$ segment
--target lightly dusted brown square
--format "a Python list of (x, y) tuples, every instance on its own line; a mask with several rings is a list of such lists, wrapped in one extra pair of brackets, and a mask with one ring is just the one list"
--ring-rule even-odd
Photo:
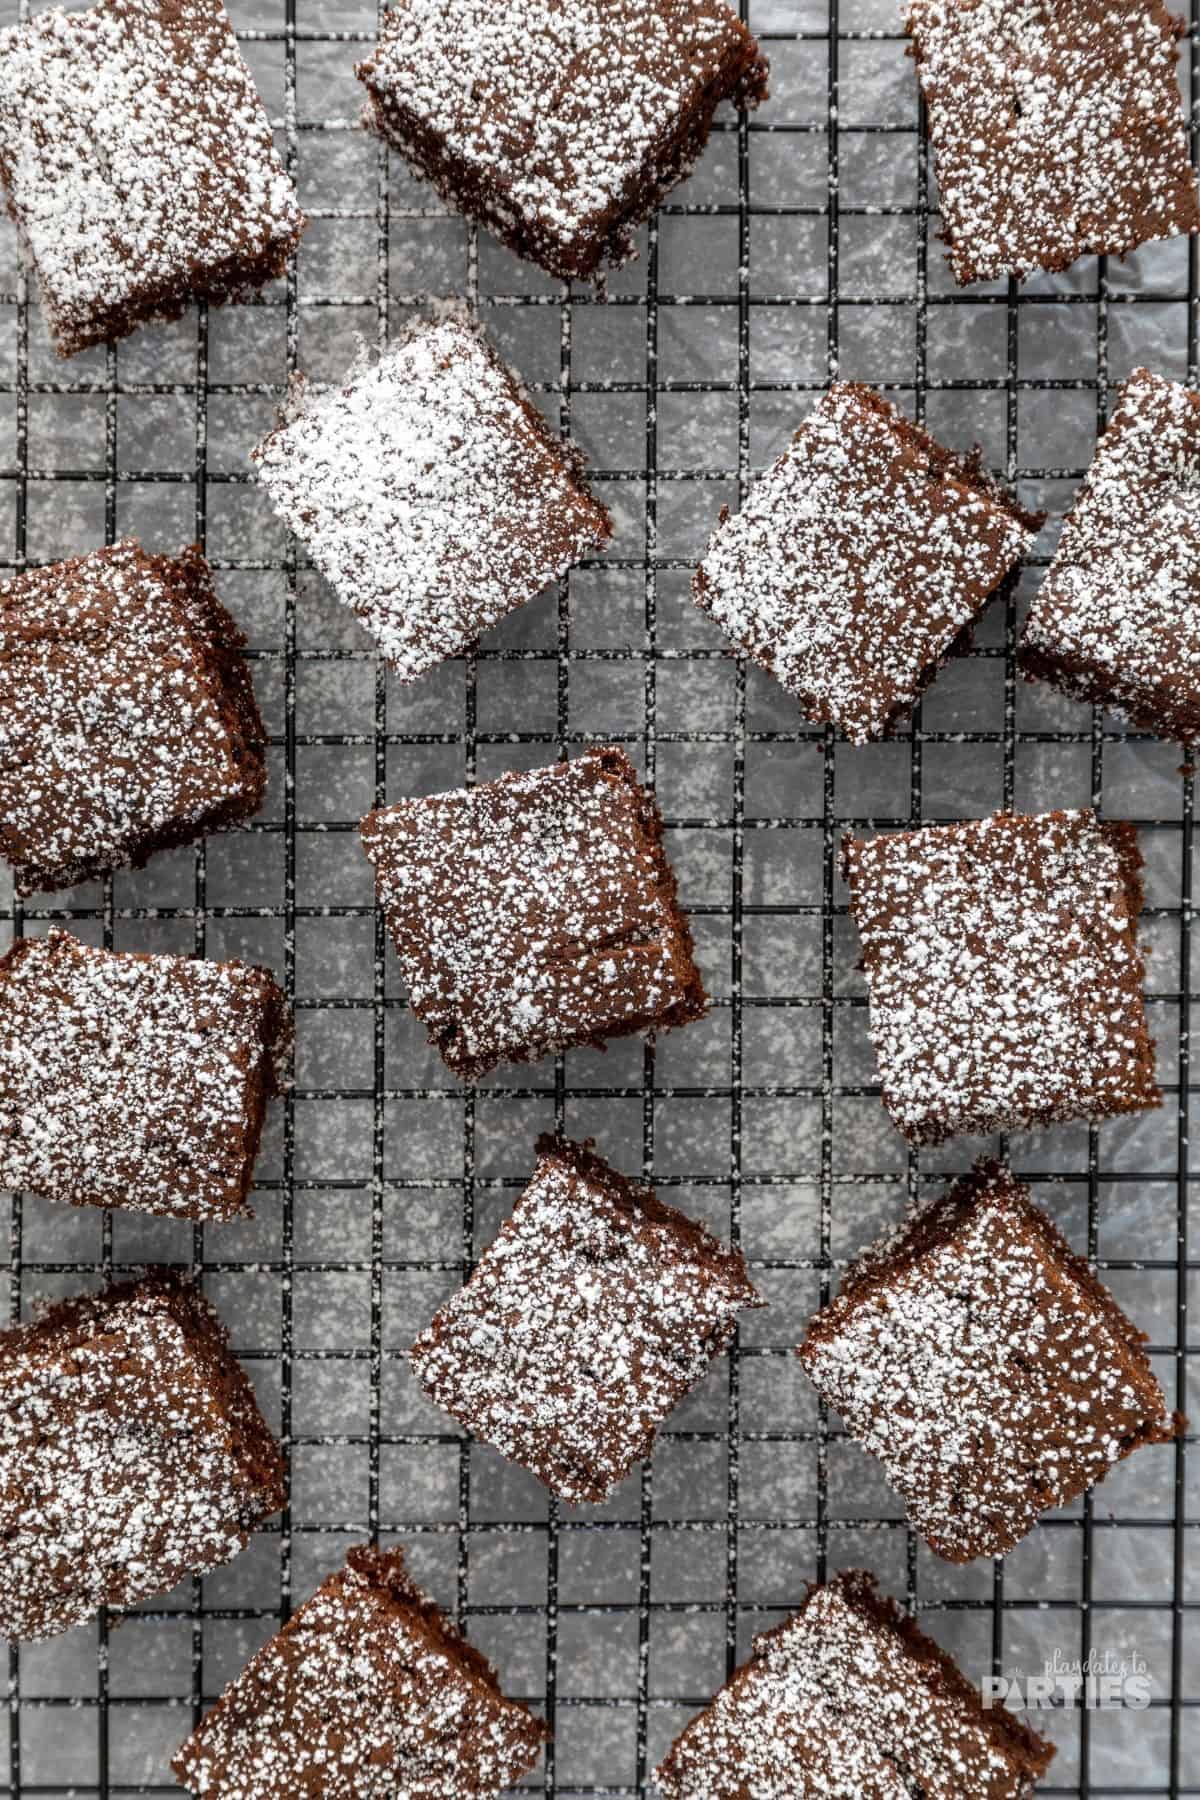
[(377, 892), (414, 1010), (449, 1067), (465, 1080), (478, 1077), (504, 1061), (528, 1062), (574, 1045), (601, 1045), (607, 1039), (686, 1023), (703, 1015), (707, 1002), (662, 840), (662, 818), (623, 751), (604, 747), (570, 761), (430, 797), (407, 800), (367, 816), (360, 827), (366, 854), (375, 867)]
[(268, 1101), (284, 1088), (293, 1029), (284, 996), (270, 972), (254, 965), (92, 949), (59, 930), (43, 939), (19, 939), (0, 960), (0, 1188), (34, 1191), (54, 1201), (134, 1210), (196, 1220), (224, 1220), (249, 1211), (247, 1204)]
[(862, 1571), (847, 1571), (810, 1590), (800, 1610), (788, 1621), (754, 1638), (751, 1655), (681, 1735), (654, 1774), (658, 1790), (668, 1800), (747, 1800), (747, 1796), (833, 1796), (846, 1800), (897, 1800), (917, 1793), (927, 1800), (1028, 1800), (1056, 1752), (1052, 1746), (1002, 1707), (988, 1709), (952, 1659)]
[(612, 534), (610, 517), (584, 484), (582, 457), (554, 435), (480, 330), (459, 316), (418, 323), (377, 359), (360, 356), (338, 387), (316, 394), (302, 388), (294, 396), (284, 422), (251, 453), (275, 509), (309, 549), (314, 563), (375, 639), (397, 677), (407, 683), (472, 644), (484, 630), (529, 601)]
[(255, 1527), (285, 1504), (284, 1465), (219, 1318), (197, 1290), (164, 1269), (103, 1292), (60, 1301), (34, 1322), (0, 1334), (0, 1635), (16, 1639), (46, 1638), (82, 1623), (102, 1607), (127, 1608), (235, 1557)]
[(510, 249), (563, 279), (590, 278), (632, 256), (634, 231), (689, 172), (703, 150), (719, 103), (755, 106), (766, 96), (767, 66), (755, 39), (723, 0), (492, 0), (399, 0), (388, 12), (376, 52), (356, 69), (369, 97), (365, 120), (426, 176), (449, 204), (494, 231)]
[(1184, 25), (1157, 0), (910, 0), (907, 23), (928, 117), (948, 260), (959, 284), (1064, 270), (1085, 253), (1124, 256), (1145, 242), (1200, 230), (1200, 215), (1177, 77), (1177, 39)]
[(241, 297), (283, 273), (304, 225), (293, 185), (274, 146), (271, 127), (221, 0), (103, 0), (83, 12), (47, 11), (0, 34), (0, 169), (11, 213), (38, 275), (48, 326), (61, 356), (125, 336), (145, 322), (178, 317), (194, 297), (218, 303)]
[(1168, 1442), (1184, 1428), (1182, 1417), (1169, 1415), (1138, 1330), (1006, 1167), (984, 1161), (849, 1268), (838, 1297), (811, 1320), (799, 1357), (823, 1399), (842, 1416), (848, 1432), (879, 1458), (915, 1526), (938, 1554), (954, 1562), (1006, 1554), (1029, 1532), (1043, 1511), (1067, 1504), (1143, 1445)]
[(626, 1179), (583, 1145), (545, 1137), (533, 1176), (511, 1215), (462, 1288), (448, 1300), (412, 1347), (411, 1363), (426, 1392), (477, 1437), (536, 1475), (557, 1496), (573, 1503), (600, 1502), (652, 1448), (656, 1431), (732, 1338), (739, 1309), (763, 1304), (750, 1282), (743, 1256), (655, 1197), (652, 1188)]
[(147, 554), (134, 539), (28, 572), (0, 588), (0, 850), (12, 866), (19, 895), (68, 888), (242, 821), (260, 810), (266, 789), (265, 732), (241, 649), (246, 641), (213, 590), (209, 565), (195, 546), (175, 558)]
[(900, 1132), (914, 1144), (937, 1144), (955, 1135), (990, 1133), (1136, 1112), (1161, 1103), (1142, 994), (1143, 962), (1137, 938), (1142, 862), (1133, 825), (1102, 822), (1085, 809), (1032, 815), (999, 814), (982, 820), (843, 842), (843, 864), (862, 945), (869, 997), (869, 1030), (878, 1061), (884, 1104)]
[(1035, 596), (1020, 644), (1020, 665), (1028, 679), (1045, 679), (1072, 698), (1109, 707), (1144, 729), (1186, 742), (1200, 738), (1200, 394), (1138, 368), (1122, 386), (1114, 414), (1096, 448), (1091, 466), (1066, 520), (1051, 566)]
[(344, 1567), (325, 1581), (231, 1683), (172, 1761), (175, 1774), (193, 1792), (229, 1800), (294, 1800), (300, 1792), (338, 1800), (494, 1800), (534, 1767), (548, 1733), (541, 1719), (502, 1695), (495, 1670), (408, 1576), (401, 1549), (351, 1548)]
[(776, 677), (812, 721), (833, 723), (857, 744), (884, 737), (906, 716), (943, 663), (969, 646), (972, 625), (1005, 575), (1031, 546), (1040, 515), (1026, 515), (980, 466), (979, 455), (949, 452), (868, 386), (835, 383), (771, 469), (755, 483), (739, 514), (723, 514), (692, 584), (695, 599), (739, 648)]

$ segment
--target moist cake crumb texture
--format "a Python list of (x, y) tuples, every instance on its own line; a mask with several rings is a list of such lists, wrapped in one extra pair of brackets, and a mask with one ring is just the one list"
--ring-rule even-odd
[(448, 1300), (410, 1351), (414, 1370), (432, 1398), (483, 1440), (531, 1471), (562, 1499), (577, 1503), (601, 1501), (651, 1448), (656, 1430), (732, 1338), (739, 1309), (762, 1304), (751, 1285), (742, 1255), (656, 1199), (651, 1189), (625, 1179), (583, 1146), (544, 1138), (535, 1172), (515, 1209), (463, 1288)]
[(799, 1613), (754, 1640), (752, 1654), (675, 1743), (654, 1776), (659, 1792), (669, 1800), (885, 1800), (1027, 1800), (1054, 1755), (1053, 1747), (1003, 1709), (984, 1711), (977, 1692), (947, 1655), (885, 1596), (866, 1572), (848, 1571), (811, 1590)]
[(1099, 822), (1090, 810), (1029, 816), (1001, 814), (980, 821), (846, 841), (843, 853), (852, 911), (862, 942), (869, 994), (870, 1030), (879, 1065), (883, 1102), (900, 1131), (913, 1143), (1133, 1112), (1160, 1104), (1142, 994), (1143, 961), (1137, 943), (1141, 861), (1133, 826)]
[(327, 1796), (327, 1800), (493, 1800), (533, 1768), (547, 1734), (541, 1720), (501, 1694), (495, 1670), (406, 1575), (401, 1550), (351, 1548), (344, 1569), (329, 1577), (236, 1678), (172, 1761), (179, 1780), (199, 1795), (220, 1795), (225, 1800), (294, 1800), (298, 1793)]
[(61, 355), (128, 333), (147, 318), (179, 315), (193, 291), (220, 302), (280, 274), (304, 224), (292, 185), (274, 148), (271, 128), (220, 0), (104, 0), (82, 13), (51, 10), (0, 34), (0, 168), (12, 212), (38, 273), (48, 322)]
[(102, 1606), (128, 1607), (229, 1560), (245, 1547), (250, 1530), (284, 1504), (283, 1464), (243, 1373), (229, 1350), (226, 1329), (199, 1292), (163, 1270), (137, 1281), (56, 1304), (42, 1319), (0, 1334), (0, 1633), (19, 1640), (53, 1635), (85, 1621)]
[(1144, 242), (1198, 230), (1200, 217), (1177, 79), (1179, 20), (1155, 0), (913, 0), (906, 19), (926, 104), (950, 268), (959, 284), (1064, 269), (1085, 253), (1125, 255)]
[(226, 1219), (245, 1212), (267, 1100), (284, 1086), (293, 1032), (284, 997), (270, 972), (247, 964), (106, 951), (86, 947), (62, 931), (44, 938), (18, 940), (0, 961), (0, 1188), (34, 1191), (53, 1200), (202, 1219)]
[(1074, 698), (1103, 704), (1143, 728), (1186, 741), (1200, 736), (1200, 394), (1139, 368), (1123, 383), (1117, 405), (1063, 529), (1053, 562), (1034, 600), (1020, 646), (1022, 668), (1029, 678), (1043, 677)]
[(856, 744), (881, 737), (910, 709), (943, 660), (957, 649), (991, 593), (1031, 544), (1036, 518), (1021, 513), (998, 484), (980, 470), (979, 456), (949, 453), (867, 386), (839, 382), (831, 388), (735, 517), (723, 516), (692, 584), (695, 598), (736, 644), (775, 676), (814, 721), (835, 723)]
[(308, 548), (316, 566), (370, 632), (400, 679), (407, 681), (462, 650), (507, 613), (528, 601), (611, 534), (609, 516), (584, 488), (575, 455), (557, 442), (478, 330), (459, 318), (420, 325), (376, 361), (360, 358), (339, 388), (320, 394), (301, 392), (291, 419), (256, 448), (252, 455), (274, 507)]
[(880, 1459), (915, 1525), (939, 1554), (953, 1561), (1005, 1554), (1031, 1530), (1042, 1512), (1068, 1503), (1140, 1446), (1169, 1441), (1184, 1422), (1169, 1415), (1137, 1330), (1006, 1168), (983, 1162), (850, 1268), (838, 1298), (813, 1318), (799, 1356), (821, 1396), (840, 1414), (849, 1433)]
[(363, 819), (362, 836), (412, 1006), (450, 1068), (467, 1079), (505, 1060), (531, 1061), (562, 1048), (687, 1022), (702, 1015), (707, 1004), (672, 872), (661, 845), (662, 819), (622, 750), (605, 748), (564, 763), (503, 777), (480, 786), (398, 803)]
[(70, 887), (253, 815), (261, 807), (266, 787), (265, 732), (241, 650), (245, 639), (213, 592), (208, 564), (194, 547), (177, 558), (147, 555), (135, 540), (25, 573), (0, 589), (0, 849), (13, 866), (19, 894)]
[(588, 277), (633, 255), (633, 232), (691, 167), (705, 146), (715, 107), (724, 99), (751, 105), (765, 97), (767, 69), (756, 42), (724, 0), (469, 0), (401, 0), (387, 15), (378, 49), (357, 71), (368, 91), (367, 122), (397, 146), (452, 204), (491, 227), (513, 249), (562, 278)]

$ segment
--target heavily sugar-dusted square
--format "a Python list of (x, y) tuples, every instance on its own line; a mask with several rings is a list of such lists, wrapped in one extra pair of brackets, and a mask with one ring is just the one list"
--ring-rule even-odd
[(104, 0), (84, 12), (47, 11), (0, 34), (0, 170), (14, 218), (39, 277), (43, 304), (56, 347), (63, 356), (127, 334), (149, 319), (178, 317), (193, 296), (225, 302), (282, 274), (304, 224), (293, 185), (275, 149), (270, 125), (221, 0)]
[(798, 1355), (821, 1395), (842, 1418), (849, 1433), (880, 1459), (916, 1527), (939, 1555), (955, 1562), (1006, 1554), (1031, 1530), (1041, 1512), (1067, 1504), (1139, 1447), (1171, 1441), (1185, 1422), (1169, 1413), (1143, 1346), (1146, 1340), (1007, 1168), (983, 1162), (847, 1271), (839, 1296), (813, 1319)]
[(694, 598), (741, 649), (776, 677), (813, 721), (834, 723), (856, 744), (882, 737), (908, 713), (945, 659), (967, 645), (971, 625), (996, 587), (1031, 544), (1036, 519), (1022, 513), (973, 456), (948, 452), (867, 386), (835, 383), (736, 516), (723, 515), (694, 579)]
[(20, 895), (73, 886), (245, 819), (260, 810), (266, 790), (265, 731), (241, 649), (245, 639), (214, 593), (207, 563), (194, 547), (175, 558), (146, 554), (134, 539), (31, 571), (0, 588), (0, 851), (11, 864)]
[(1200, 737), (1200, 394), (1139, 368), (1122, 386), (1118, 403), (1066, 522), (1051, 566), (1034, 600), (1020, 645), (1020, 663), (1027, 677), (1046, 679), (1075, 699), (1102, 704), (1161, 736), (1189, 741)]
[(472, 644), (482, 631), (534, 597), (612, 533), (609, 516), (585, 488), (578, 454), (557, 440), (478, 329), (453, 316), (418, 326), (377, 360), (359, 360), (339, 387), (324, 393), (301, 392), (286, 422), (251, 453), (270, 500), (343, 602), (354, 610), (402, 681), (409, 681)]
[(1177, 76), (1179, 21), (1157, 0), (909, 0), (907, 23), (928, 116), (948, 258), (954, 278), (962, 284), (1064, 269), (1085, 254), (1125, 255), (1143, 243), (1198, 230), (1200, 217)]
[(462, 1288), (448, 1300), (412, 1347), (411, 1364), (429, 1395), (479, 1438), (536, 1475), (556, 1496), (573, 1503), (600, 1502), (652, 1448), (656, 1431), (732, 1338), (739, 1309), (762, 1304), (750, 1282), (743, 1256), (582, 1146), (543, 1138), (533, 1176), (511, 1215)]
[(1031, 815), (1002, 814), (969, 823), (845, 841), (843, 859), (868, 983), (870, 1032), (878, 1060), (883, 1102), (897, 1127), (912, 1143), (935, 1144), (958, 1134), (982, 1134), (1134, 1112), (1160, 1104), (1142, 993), (1143, 963), (1137, 940), (1142, 861), (1132, 825), (1103, 822), (1087, 810)]
[(137, 1281), (60, 1302), (34, 1322), (0, 1334), (0, 1635), (16, 1639), (45, 1638), (82, 1623), (102, 1607), (127, 1608), (235, 1557), (257, 1525), (285, 1504), (282, 1458), (255, 1401), (250, 1383), (229, 1350), (226, 1328), (197, 1290), (165, 1271), (154, 1271)]
[(502, 1695), (495, 1670), (408, 1576), (401, 1550), (363, 1546), (350, 1549), (345, 1566), (325, 1581), (238, 1675), (172, 1760), (175, 1774), (192, 1792), (232, 1800), (294, 1800), (300, 1792), (340, 1800), (494, 1800), (533, 1768), (547, 1734), (541, 1719)]
[(527, 1062), (575, 1045), (601, 1045), (607, 1039), (686, 1023), (703, 1015), (707, 1003), (686, 918), (678, 905), (675, 878), (662, 847), (662, 818), (623, 751), (606, 747), (566, 762), (448, 793), (403, 801), (363, 819), (362, 838), (414, 1012), (451, 1070), (467, 1080), (505, 1061)]
[(930, 1800), (1028, 1800), (1055, 1753), (1052, 1746), (1001, 1706), (990, 1710), (956, 1664), (862, 1571), (846, 1571), (822, 1586), (812, 1586), (798, 1614), (754, 1639), (751, 1656), (683, 1732), (654, 1774), (658, 1792), (668, 1800), (819, 1800), (902, 1800), (918, 1794)]
[(705, 147), (716, 107), (726, 99), (751, 107), (765, 97), (767, 67), (755, 40), (725, 0), (471, 0), (399, 0), (386, 15), (378, 48), (356, 71), (368, 91), (367, 123), (401, 151), (453, 206), (494, 230), (508, 247), (563, 279), (587, 278), (632, 256), (634, 230), (689, 171)]
[(0, 961), (0, 1188), (33, 1191), (58, 1202), (128, 1209), (191, 1219), (228, 1219), (246, 1211), (268, 1100), (283, 1089), (292, 1030), (284, 996), (269, 971), (247, 964), (91, 949), (60, 930), (43, 939), (18, 939)]

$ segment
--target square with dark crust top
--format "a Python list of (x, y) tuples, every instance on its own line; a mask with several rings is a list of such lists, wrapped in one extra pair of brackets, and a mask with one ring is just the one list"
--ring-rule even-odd
[(623, 751), (608, 747), (550, 767), (505, 776), (477, 787), (399, 802), (362, 820), (362, 842), (376, 872), (377, 892), (416, 1014), (451, 1070), (465, 1079), (478, 1077), (503, 1061), (528, 1062), (569, 1047), (686, 1023), (701, 1016), (708, 1005), (663, 845), (661, 816)]
[(907, 24), (928, 116), (948, 259), (959, 284), (1062, 270), (1085, 254), (1124, 256), (1145, 242), (1200, 230), (1200, 211), (1177, 78), (1179, 19), (1155, 0), (909, 0)]
[(548, 1733), (540, 1718), (502, 1694), (496, 1671), (407, 1575), (401, 1550), (363, 1545), (350, 1549), (345, 1566), (327, 1579), (236, 1677), (173, 1759), (175, 1774), (193, 1793), (231, 1800), (294, 1800), (302, 1792), (332, 1800), (405, 1800), (494, 1800), (533, 1768)]

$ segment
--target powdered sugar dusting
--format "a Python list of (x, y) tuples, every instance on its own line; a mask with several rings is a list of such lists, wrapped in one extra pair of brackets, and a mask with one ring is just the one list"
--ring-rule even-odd
[(364, 819), (361, 833), (413, 1007), (449, 1066), (463, 1077), (480, 1074), (504, 1060), (529, 1061), (568, 1046), (690, 1021), (707, 1006), (686, 922), (676, 903), (675, 882), (660, 843), (661, 819), (622, 751), (603, 748), (566, 763), (435, 796), (401, 802)]
[(495, 1671), (406, 1576), (401, 1550), (382, 1551), (365, 1546), (351, 1550), (345, 1568), (328, 1578), (237, 1678), (173, 1760), (177, 1775), (194, 1793), (232, 1800), (293, 1800), (300, 1791), (339, 1800), (485, 1800), (518, 1781), (535, 1763), (546, 1732), (539, 1719), (501, 1694)]
[(129, 1209), (189, 1218), (226, 1218), (245, 1211), (267, 1103), (285, 1081), (292, 1031), (283, 995), (268, 971), (246, 964), (102, 951), (84, 946), (56, 930), (43, 940), (19, 940), (0, 962), (0, 1188), (38, 1192), (56, 1201)]
[(1032, 542), (1028, 523), (974, 459), (945, 451), (868, 387), (835, 383), (769, 473), (756, 483), (740, 514), (719, 524), (695, 579), (694, 596), (739, 646), (774, 674), (812, 720), (833, 722), (858, 744), (881, 736), (911, 705), (1002, 578)]
[(1046, 677), (1074, 698), (1099, 702), (1124, 713), (1140, 726), (1186, 740), (1200, 736), (1200, 394), (1139, 368), (1128, 379), (1065, 526), (1052, 565), (1034, 602), (1020, 648), (1026, 674)]
[(301, 397), (298, 413), (252, 453), (272, 502), (344, 602), (354, 609), (402, 680), (410, 680), (462, 649), (511, 610), (527, 602), (611, 532), (608, 516), (582, 486), (572, 456), (559, 446), (480, 334), (457, 317), (418, 326), (377, 362), (356, 364), (339, 390)]
[(920, 0), (908, 0), (907, 21), (926, 102), (950, 266), (959, 283), (1065, 268), (1085, 253), (1126, 254), (1141, 243), (1200, 229), (1200, 215), (1176, 76), (1178, 21), (1156, 0)]
[(1133, 1111), (1160, 1103), (1141, 991), (1143, 968), (1135, 934), (1141, 900), (1133, 827), (1100, 823), (1089, 810), (1026, 816), (1002, 814), (976, 822), (845, 842), (845, 863), (870, 991), (870, 1033), (877, 1053), (885, 1105), (900, 1130), (914, 1143)]
[(766, 69), (754, 40), (724, 0), (461, 0), (403, 0), (388, 13), (378, 50), (357, 70), (371, 97), (367, 120), (393, 142), (458, 206), (494, 229), (515, 249), (562, 277), (589, 276), (601, 265), (622, 262), (632, 253), (632, 230), (687, 171), (703, 147), (715, 108), (726, 97), (753, 104), (764, 96)]
[(842, 1294), (813, 1320), (799, 1356), (822, 1396), (843, 1418), (850, 1433), (881, 1459), (913, 1522), (938, 1553), (955, 1561), (1006, 1553), (1031, 1529), (1041, 1511), (1066, 1504), (1142, 1444), (1171, 1439), (1175, 1430), (1136, 1331), (1006, 1169), (984, 1163), (849, 1272)]
[(147, 316), (178, 314), (194, 289), (218, 301), (280, 273), (303, 225), (294, 189), (274, 148), (270, 126), (220, 0), (103, 0), (84, 13), (51, 10), (0, 35), (0, 165), (14, 214), (38, 272), (50, 324), (62, 355), (125, 333)]
[(87, 1620), (101, 1605), (126, 1607), (170, 1589), (183, 1577), (224, 1563), (245, 1547), (249, 1530), (284, 1504), (282, 1464), (247, 1381), (230, 1352), (222, 1323), (197, 1291), (162, 1271), (138, 1282), (60, 1303), (39, 1322), (0, 1335), (0, 1634), (19, 1639), (49, 1636)]
[(802, 1609), (786, 1623), (755, 1639), (752, 1656), (685, 1731), (655, 1775), (659, 1791), (671, 1800), (885, 1800), (966, 1800), (1026, 1800), (1054, 1753), (1050, 1746), (1003, 1711), (984, 1712), (974, 1691), (946, 1656), (877, 1592), (870, 1575), (850, 1571), (811, 1591)]
[(533, 1472), (559, 1497), (573, 1502), (600, 1501), (651, 1448), (655, 1431), (731, 1338), (739, 1308), (759, 1304), (742, 1257), (579, 1146), (545, 1141), (531, 1183), (465, 1286), (445, 1304), (411, 1349), (413, 1368), (433, 1399), (455, 1415), (472, 1433)]
[(0, 589), (0, 848), (13, 865), (20, 894), (66, 887), (145, 858), (154, 849), (187, 842), (257, 812), (266, 789), (265, 731), (239, 650), (245, 640), (212, 591), (208, 567), (197, 549), (176, 558), (146, 555), (134, 540), (26, 573)]

